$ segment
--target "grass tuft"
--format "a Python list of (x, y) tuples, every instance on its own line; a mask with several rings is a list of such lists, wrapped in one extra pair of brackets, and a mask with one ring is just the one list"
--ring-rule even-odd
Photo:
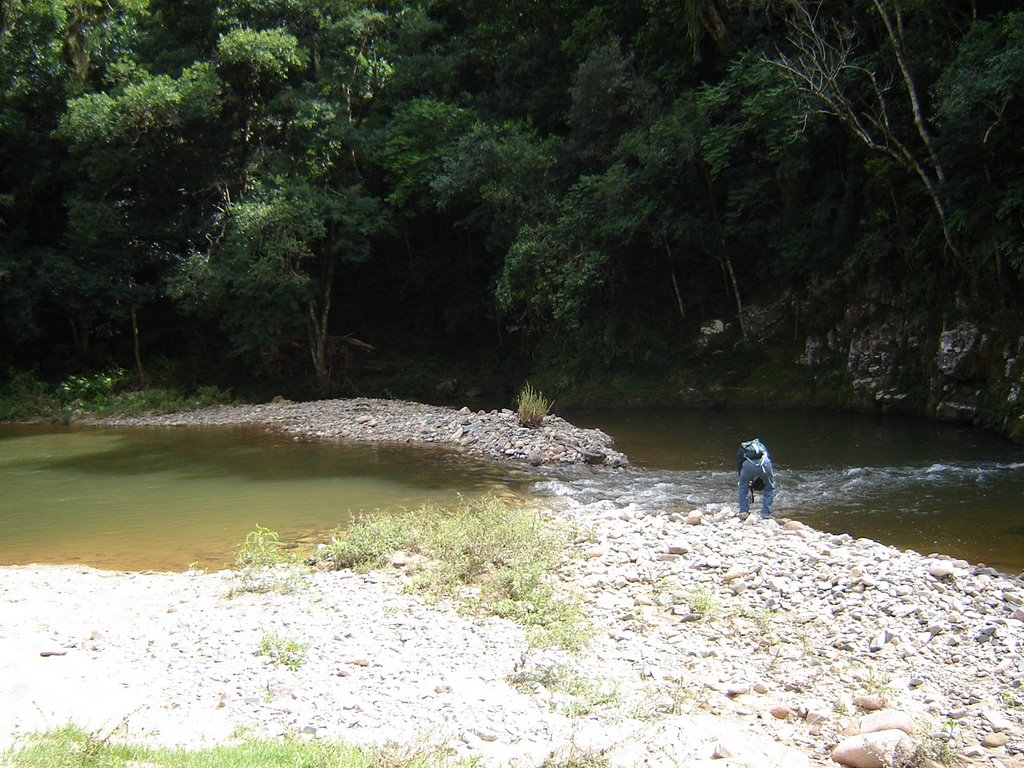
[(306, 585), (306, 573), (296, 558), (281, 551), (282, 542), (276, 532), (257, 524), (256, 530), (249, 532), (235, 556), (235, 566), (239, 584), (231, 594), (278, 592), (289, 594), (297, 591)]
[(536, 428), (543, 422), (544, 417), (548, 415), (552, 403), (545, 398), (527, 382), (522, 388), (517, 399), (517, 419), (521, 426)]
[(261, 639), (259, 647), (263, 655), (293, 671), (302, 667), (307, 659), (308, 645), (289, 638), (283, 638), (274, 633), (264, 634)]

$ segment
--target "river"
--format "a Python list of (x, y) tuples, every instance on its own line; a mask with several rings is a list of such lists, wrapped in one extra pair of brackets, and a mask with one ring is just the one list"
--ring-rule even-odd
[(615, 437), (617, 447), (645, 470), (625, 484), (589, 478), (547, 485), (550, 492), (642, 500), (642, 504), (698, 508), (728, 500), (735, 503), (736, 451), (739, 441), (758, 436), (769, 446), (779, 487), (773, 508), (777, 517), (797, 519), (819, 529), (874, 539), (890, 545), (926, 553), (941, 552), (1016, 573), (1024, 570), (1024, 448), (984, 430), (906, 418), (833, 413), (690, 412), (648, 410), (574, 414), (566, 417), (581, 426), (598, 427)]
[(611, 473), (589, 470), (537, 472), (479, 461), (442, 450), (300, 442), (252, 429), (99, 429), (0, 425), (0, 521), (0, 563), (74, 563), (125, 569), (217, 568), (226, 565), (247, 532), (260, 525), (276, 530), (285, 541), (309, 541), (383, 508), (402, 509), (429, 503), (450, 505), (483, 494), (572, 496), (581, 501), (652, 511), (686, 510), (735, 502), (735, 451), (740, 440), (759, 435), (772, 451), (779, 487), (774, 510), (779, 518), (795, 518), (822, 530), (867, 537), (924, 553), (942, 552), (1016, 573), (1024, 570), (1024, 450), (984, 431), (916, 420), (818, 413), (691, 412), (643, 410), (559, 413), (573, 423), (609, 432), (636, 467), (633, 471)]

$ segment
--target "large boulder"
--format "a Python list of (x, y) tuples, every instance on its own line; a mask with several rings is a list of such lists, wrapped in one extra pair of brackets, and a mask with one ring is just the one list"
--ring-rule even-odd
[(916, 748), (914, 742), (908, 734), (897, 728), (849, 736), (841, 742), (832, 750), (831, 757), (833, 761), (849, 768), (881, 768), (896, 765), (899, 758), (906, 758), (913, 754)]

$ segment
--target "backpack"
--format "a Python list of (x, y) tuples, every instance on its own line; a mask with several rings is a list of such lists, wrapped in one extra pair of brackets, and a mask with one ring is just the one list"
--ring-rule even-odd
[(757, 437), (755, 439), (741, 443), (739, 453), (742, 458), (751, 460), (756, 463), (765, 456), (767, 455), (767, 450), (763, 443)]

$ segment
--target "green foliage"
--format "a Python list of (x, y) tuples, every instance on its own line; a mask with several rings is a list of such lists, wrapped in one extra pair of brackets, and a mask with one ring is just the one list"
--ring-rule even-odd
[(264, 634), (259, 643), (260, 652), (275, 662), (293, 671), (297, 670), (303, 666), (307, 659), (308, 645), (289, 638), (283, 638), (274, 633)]
[(370, 766), (387, 766), (391, 768), (455, 768), (475, 765), (475, 760), (453, 760), (443, 748), (418, 748), (394, 746), (368, 747), (321, 740), (307, 741), (295, 739), (269, 740), (245, 740), (240, 743), (197, 750), (148, 748), (133, 744), (126, 744), (71, 726), (62, 728), (32, 737), (19, 747), (6, 750), (0, 756), (9, 768), (131, 768), (144, 765), (150, 768), (280, 768), (284, 766), (320, 766), (324, 768), (363, 768)]
[(525, 383), (522, 388), (517, 398), (517, 418), (520, 425), (534, 428), (539, 427), (550, 410), (551, 402), (547, 399), (529, 383)]
[(567, 756), (552, 756), (548, 758), (541, 764), (541, 768), (608, 768), (611, 764), (610, 760), (599, 752), (583, 750), (575, 746)]
[(104, 372), (88, 375), (70, 376), (57, 387), (57, 394), (62, 401), (68, 404), (77, 402), (83, 405), (102, 405), (109, 401), (115, 390), (125, 379), (125, 370), (118, 368), (114, 368)]
[(268, 365), (277, 359), (283, 343), (304, 334), (311, 322), (310, 311), (330, 287), (336, 265), (357, 265), (370, 257), (369, 238), (384, 225), (378, 202), (368, 196), (360, 186), (333, 189), (301, 179), (277, 177), (257, 185), (248, 198), (234, 205), (222, 250), (215, 259), (197, 251), (183, 266), (175, 285), (177, 299), (203, 317), (217, 318), (229, 342), (233, 354), (254, 364)]
[(554, 201), (551, 187), (555, 181), (555, 168), (562, 144), (556, 137), (541, 137), (535, 129), (519, 121), (507, 121), (495, 126), (479, 120), (469, 127), (445, 156), (443, 168), (431, 182), (438, 197), (438, 208), (459, 215), (460, 225), (473, 227), (483, 233), (489, 245), (500, 252), (508, 248), (519, 228), (540, 220)]
[[(959, 171), (950, 188), (957, 204), (951, 215), (957, 230), (972, 247), (978, 272), (987, 272), (986, 266), (994, 262), (998, 270), (1005, 265), (1019, 276), (1024, 276), (1024, 229), (1019, 214), (1024, 202), (1024, 160), (1017, 151), (1018, 141), (1013, 126), (1024, 118), (1024, 102), (1020, 95), (1024, 86), (1024, 11), (1015, 11), (996, 21), (979, 20), (960, 41), (955, 58), (936, 83), (938, 124), (942, 129), (940, 148), (944, 161)], [(1005, 284), (992, 284), (990, 291), (1005, 301)]]
[(720, 613), (722, 608), (720, 603), (708, 589), (704, 588), (697, 588), (690, 593), (687, 599), (689, 606), (691, 612), (702, 618), (713, 619)]
[(619, 696), (615, 688), (594, 679), (593, 674), (582, 674), (577, 670), (567, 665), (557, 664), (528, 673), (518, 673), (509, 681), (520, 690), (531, 691), (539, 684), (552, 694), (552, 707), (571, 717), (587, 717), (599, 710), (613, 707), (619, 703)]
[(9, 370), (5, 379), (0, 386), (0, 420), (20, 420), (56, 417), (60, 410), (60, 403), (51, 388), (30, 372), (24, 371)]
[(363, 572), (383, 567), (391, 555), (397, 551), (416, 548), (423, 535), (417, 523), (421, 515), (391, 513), (387, 514), (376, 514), (360, 521), (342, 535), (336, 536), (318, 552), (334, 569), (351, 569)]
[(153, 76), (143, 72), (133, 72), (133, 78), (109, 92), (90, 93), (70, 101), (62, 120), (58, 136), (67, 140), (73, 151), (83, 153), (91, 149), (104, 151), (103, 145), (121, 145), (122, 151), (128, 149), (124, 143), (137, 143), (144, 134), (159, 134), (166, 131), (176, 132), (188, 121), (213, 119), (220, 101), (220, 86), (210, 65), (201, 63), (188, 68), (177, 79), (164, 75)]
[[(229, 0), (222, 2), (19, 0), (4, 5), (0, 37), (0, 331), (7, 340), (0, 366), (44, 370), (54, 379), (115, 364), (130, 368), (137, 338), (142, 358), (168, 357), (263, 380), (306, 377), (360, 386), (335, 340), (350, 333), (397, 354), (477, 354), (486, 344), (503, 366), (562, 365), (561, 377), (583, 379), (586, 368), (646, 373), (669, 364), (707, 318), (735, 317), (740, 306), (808, 296), (823, 282), (833, 289), (823, 306), (800, 306), (797, 334), (827, 332), (845, 304), (868, 300), (872, 286), (895, 287), (912, 307), (959, 307), (993, 323), (1019, 309), (1024, 272), (1024, 152), (1014, 129), (1024, 120), (1024, 11), (1002, 0), (963, 14), (949, 4), (917, 4), (891, 32), (872, 3), (818, 9), (816, 28), (837, 62), (831, 108), (778, 65), (796, 59), (793, 12), (802, 5), (685, 2), (413, 3)], [(903, 72), (909, 72), (921, 100), (915, 114)]]
[(258, 525), (254, 531), (249, 532), (235, 556), (235, 568), (238, 578), (238, 586), (232, 593), (243, 593), (247, 592), (260, 593), (271, 592), (292, 593), (306, 586), (306, 572), (294, 556), (282, 551), (283, 544), (280, 540), (278, 533)]
[(457, 106), (429, 98), (421, 98), (402, 104), (384, 132), (384, 140), (379, 152), (381, 164), (388, 174), (392, 191), (386, 200), (407, 214), (433, 206), (431, 185), (440, 172), (446, 155), (468, 124), (469, 116), (465, 110)]
[(0, 388), (0, 420), (57, 419), (86, 414), (97, 416), (132, 416), (176, 412), (232, 402), (231, 392), (212, 385), (202, 386), (192, 391), (184, 391), (168, 387), (152, 386), (141, 389), (133, 388), (134, 381), (123, 369), (115, 367), (103, 372), (70, 376), (56, 386), (41, 381), (31, 372), (10, 370)]
[(248, 533), (242, 545), (236, 554), (235, 565), (239, 568), (268, 568), (277, 566), (288, 562), (288, 557), (280, 551), (282, 544), (278, 533), (262, 526), (258, 526), (255, 530)]
[(568, 649), (577, 649), (589, 642), (589, 631), (581, 612), (574, 601), (561, 594), (553, 574), (568, 544), (565, 530), (529, 511), (515, 508), (498, 499), (486, 498), (449, 510), (427, 507), (402, 513), (382, 514), (361, 521), (318, 550), (318, 556), (330, 567), (362, 570), (383, 567), (398, 550), (417, 556), (416, 588), (435, 599), (454, 598), (472, 612), (507, 617), (531, 628), (533, 641), (539, 646), (555, 644)]
[(282, 29), (253, 30), (249, 29), (233, 29), (221, 35), (217, 44), (219, 73), (238, 91), (244, 93), (258, 93), (265, 96), (276, 88), (293, 72), (303, 67), (307, 60), (306, 53), (302, 50), (296, 37)]

